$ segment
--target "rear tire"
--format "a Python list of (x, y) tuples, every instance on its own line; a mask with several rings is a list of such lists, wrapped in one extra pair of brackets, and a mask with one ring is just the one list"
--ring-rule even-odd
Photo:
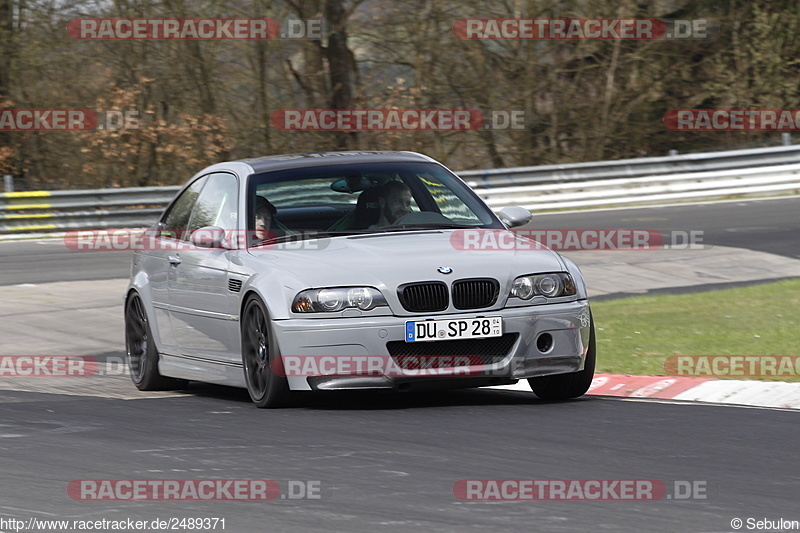
[(542, 400), (565, 400), (579, 397), (585, 394), (591, 385), (593, 379), (596, 360), (596, 347), (594, 321), (590, 314), (590, 335), (584, 370), (571, 373), (538, 377), (527, 379), (534, 393)]
[(132, 381), (137, 388), (142, 391), (173, 390), (186, 388), (188, 384), (186, 380), (163, 377), (158, 370), (159, 354), (149, 324), (142, 300), (138, 293), (132, 292), (126, 301), (125, 312), (126, 355)]
[(277, 343), (271, 329), (269, 317), (265, 306), (259, 297), (255, 295), (251, 295), (246, 302), (242, 316), (241, 334), (242, 342), (242, 353), (244, 373), (247, 389), (253, 403), (260, 408), (270, 408), (289, 407), (293, 402), (293, 395), (289, 389), (287, 377), (276, 374), (276, 365), (280, 365), (281, 359)]

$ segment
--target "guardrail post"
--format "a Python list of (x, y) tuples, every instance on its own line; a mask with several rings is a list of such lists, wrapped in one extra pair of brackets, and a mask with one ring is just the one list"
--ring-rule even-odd
[(783, 132), (781, 135), (782, 141), (782, 145), (787, 146), (791, 145), (792, 144), (791, 139), (791, 134), (788, 132)]
[(13, 179), (14, 178), (10, 175), (6, 175), (5, 174), (4, 179), (5, 192), (14, 192)]
[(676, 156), (678, 155), (678, 151), (675, 149), (670, 149), (668, 153), (669, 156), (672, 157)]

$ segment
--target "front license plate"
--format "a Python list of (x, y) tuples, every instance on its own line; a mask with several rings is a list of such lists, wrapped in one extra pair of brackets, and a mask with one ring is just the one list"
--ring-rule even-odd
[(445, 320), (407, 321), (405, 342), (415, 342), (495, 337), (502, 336), (502, 317), (487, 317), (479, 318)]

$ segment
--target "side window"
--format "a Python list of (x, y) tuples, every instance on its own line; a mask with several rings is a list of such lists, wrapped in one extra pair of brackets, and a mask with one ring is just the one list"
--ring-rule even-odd
[(171, 206), (163, 221), (163, 228), (160, 235), (170, 238), (179, 239), (183, 238), (185, 232), (189, 221), (192, 210), (198, 198), (200, 192), (207, 178), (203, 177), (196, 181), (183, 192)]
[(188, 230), (184, 235), (184, 240), (188, 240), (192, 232), (205, 226), (216, 226), (228, 231), (236, 229), (237, 225), (238, 181), (234, 175), (225, 173), (217, 173), (208, 176), (208, 180), (200, 193), (199, 197), (194, 205), (188, 225)]

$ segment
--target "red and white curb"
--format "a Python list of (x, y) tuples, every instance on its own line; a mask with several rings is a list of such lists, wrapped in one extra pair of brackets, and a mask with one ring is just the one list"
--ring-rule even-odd
[[(700, 378), (665, 376), (648, 376), (605, 374), (596, 374), (592, 384), (587, 394), (594, 395), (634, 398), (647, 398), (762, 407), (800, 409), (800, 382), (772, 382), (741, 380), (724, 380)], [(527, 381), (522, 380), (516, 385), (493, 387), (498, 389), (531, 391)]]

